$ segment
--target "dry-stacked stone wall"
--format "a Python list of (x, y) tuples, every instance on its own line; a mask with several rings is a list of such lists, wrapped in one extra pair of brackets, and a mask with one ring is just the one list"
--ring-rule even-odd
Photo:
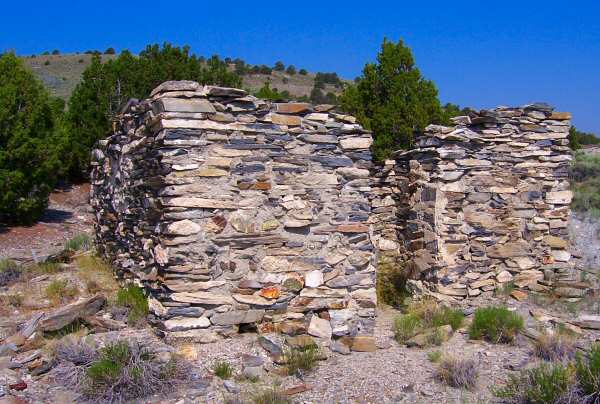
[(166, 82), (155, 89), (146, 101), (130, 102), (115, 124), (114, 133), (93, 152), (92, 205), (96, 213), (96, 230), (99, 250), (112, 261), (121, 278), (128, 278), (144, 286), (150, 297), (150, 306), (161, 327), (173, 333), (210, 338), (235, 332), (242, 324), (258, 324), (260, 331), (278, 331), (290, 334), (307, 333), (324, 338), (369, 335), (373, 329), (376, 303), (375, 282), (375, 249), (371, 239), (370, 204), (371, 135), (358, 125), (353, 117), (335, 112), (333, 106), (298, 103), (273, 103), (250, 96), (243, 90), (198, 85), (194, 82)]
[(572, 297), (581, 295), (570, 260), (567, 225), (569, 218), (572, 193), (569, 189), (568, 170), (571, 154), (567, 139), (570, 126), (570, 113), (555, 112), (547, 104), (534, 104), (519, 108), (500, 108), (482, 111), (454, 119), (456, 126), (448, 127), (431, 125), (417, 141), (415, 150), (396, 153), (392, 176), (396, 189), (394, 195), (398, 200), (397, 222), (399, 253), (409, 257), (408, 271), (412, 288), (432, 291), (442, 298), (458, 299), (490, 296), (496, 288), (511, 282), (517, 287), (540, 291), (553, 287), (555, 293)]

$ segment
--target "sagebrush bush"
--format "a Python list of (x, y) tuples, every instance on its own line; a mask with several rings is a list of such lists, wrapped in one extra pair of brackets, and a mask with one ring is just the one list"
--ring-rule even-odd
[(315, 367), (319, 357), (319, 348), (315, 343), (301, 347), (289, 347), (284, 350), (284, 360), (288, 375), (296, 375), (303, 371), (310, 371)]
[(571, 390), (576, 384), (572, 367), (559, 363), (545, 363), (545, 362), (534, 368), (522, 370), (519, 375), (510, 375), (506, 385), (499, 388), (492, 388), (493, 395), (503, 399), (504, 402), (515, 403), (529, 403), (552, 404), (563, 402), (579, 402), (566, 400), (572, 394)]
[(517, 313), (510, 311), (505, 307), (501, 307), (490, 306), (492, 307), (479, 308), (475, 311), (474, 318), (469, 329), (469, 335), (471, 339), (485, 339), (493, 343), (508, 343), (513, 341), (516, 336), (524, 327), (524, 322), (522, 317)]
[(69, 342), (56, 348), (56, 359), (63, 364), (57, 368), (57, 374), (62, 380), (76, 388), (89, 400), (99, 402), (119, 402), (144, 398), (154, 394), (170, 391), (175, 385), (189, 379), (189, 373), (185, 363), (174, 357), (166, 362), (159, 360), (144, 347), (123, 340), (107, 343), (105, 347), (98, 349), (81, 342), (77, 343)]
[(468, 359), (460, 359), (453, 357), (448, 357), (442, 359), (438, 366), (436, 373), (436, 376), (450, 386), (458, 388), (463, 388), (471, 390), (475, 388), (477, 381), (478, 374), (475, 361)]
[(222, 379), (229, 379), (232, 377), (234, 369), (233, 368), (228, 362), (224, 361), (218, 361), (213, 365), (212, 370), (214, 374), (218, 377)]
[(129, 309), (128, 316), (128, 322), (134, 324), (145, 318), (149, 312), (148, 301), (144, 294), (142, 289), (137, 286), (131, 284), (126, 287), (119, 290), (117, 294), (116, 304), (120, 306), (125, 307)]
[(577, 352), (575, 364), (576, 374), (581, 394), (589, 398), (590, 402), (596, 402), (600, 400), (600, 343), (596, 343), (591, 346), (588, 356), (578, 353)]

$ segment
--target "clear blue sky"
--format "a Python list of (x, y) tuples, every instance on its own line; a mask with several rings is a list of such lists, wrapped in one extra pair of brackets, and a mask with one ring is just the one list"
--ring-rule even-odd
[(393, 2), (309, 1), (160, 1), (57, 1), (9, 1), (2, 5), (2, 22), (0, 26), (0, 50), (13, 49), (24, 55), (60, 48), (63, 53), (110, 47), (139, 51), (145, 44), (166, 41), (180, 45), (189, 44), (196, 54), (240, 57), (252, 64), (272, 64), (278, 60), (314, 71), (335, 71), (346, 79), (357, 76), (366, 62), (374, 60), (383, 37), (395, 40), (402, 38), (412, 48), (423, 74), (437, 83), (442, 101), (479, 108), (501, 105), (519, 105), (534, 101), (547, 101), (561, 110), (573, 112), (575, 125), (581, 130), (600, 132), (600, 1), (506, 0), (501, 2), (475, 1), (397, 1)]

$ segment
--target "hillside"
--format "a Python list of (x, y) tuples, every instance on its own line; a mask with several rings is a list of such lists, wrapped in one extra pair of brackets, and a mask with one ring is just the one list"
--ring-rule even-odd
[[(26, 65), (31, 68), (35, 75), (40, 78), (53, 95), (67, 100), (74, 89), (81, 79), (82, 73), (91, 62), (92, 55), (86, 54), (66, 54), (62, 55), (37, 55), (33, 57), (22, 57)], [(281, 91), (287, 91), (294, 97), (309, 96), (314, 85), (316, 75), (310, 72), (306, 75), (295, 74), (291, 75), (284, 72), (274, 71), (269, 75), (265, 74), (248, 74), (243, 76), (243, 87), (251, 92), (255, 92), (263, 86), (266, 82), (270, 82), (270, 86)], [(341, 94), (341, 89), (327, 83), (324, 93), (331, 92), (337, 95)], [(115, 58), (117, 55), (101, 55), (103, 61)]]

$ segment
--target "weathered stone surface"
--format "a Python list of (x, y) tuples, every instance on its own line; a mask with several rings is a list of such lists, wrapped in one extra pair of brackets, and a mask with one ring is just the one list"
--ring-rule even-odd
[(205, 328), (209, 327), (211, 323), (208, 318), (204, 317), (195, 318), (184, 317), (180, 318), (175, 318), (167, 320), (164, 323), (166, 330), (171, 331), (182, 331), (200, 328)]
[(216, 111), (212, 104), (207, 99), (195, 99), (173, 98), (162, 97), (154, 103), (157, 104), (158, 112), (181, 112), (204, 113), (215, 113)]
[(171, 294), (171, 299), (177, 302), (190, 303), (212, 305), (220, 305), (231, 304), (234, 302), (231, 296), (209, 292), (200, 291), (198, 292), (180, 292)]
[(488, 257), (493, 258), (506, 258), (519, 257), (526, 256), (530, 254), (530, 248), (528, 244), (524, 241), (519, 241), (517, 242), (511, 242), (503, 244), (497, 244), (487, 248), (486, 251)]
[(573, 195), (572, 191), (557, 191), (553, 192), (547, 192), (546, 195), (546, 199), (545, 197), (547, 203), (556, 204), (570, 204), (572, 200), (573, 196)]
[(222, 313), (217, 313), (210, 317), (210, 322), (215, 325), (222, 326), (235, 325), (245, 323), (253, 323), (260, 322), (264, 315), (264, 310), (249, 310), (245, 311), (233, 311)]
[(199, 233), (202, 229), (201, 226), (187, 219), (180, 221), (171, 223), (167, 226), (166, 230), (166, 234), (173, 235), (182, 236), (186, 236)]
[(340, 140), (340, 145), (343, 150), (364, 149), (368, 149), (373, 142), (372, 138), (367, 137), (365, 138), (345, 138)]
[(306, 287), (315, 288), (321, 286), (324, 282), (323, 273), (318, 270), (314, 270), (307, 273), (306, 272), (304, 284)]
[(308, 333), (313, 336), (326, 339), (330, 339), (332, 335), (332, 329), (329, 321), (325, 319), (320, 318), (315, 315), (313, 315), (310, 322), (308, 329)]

